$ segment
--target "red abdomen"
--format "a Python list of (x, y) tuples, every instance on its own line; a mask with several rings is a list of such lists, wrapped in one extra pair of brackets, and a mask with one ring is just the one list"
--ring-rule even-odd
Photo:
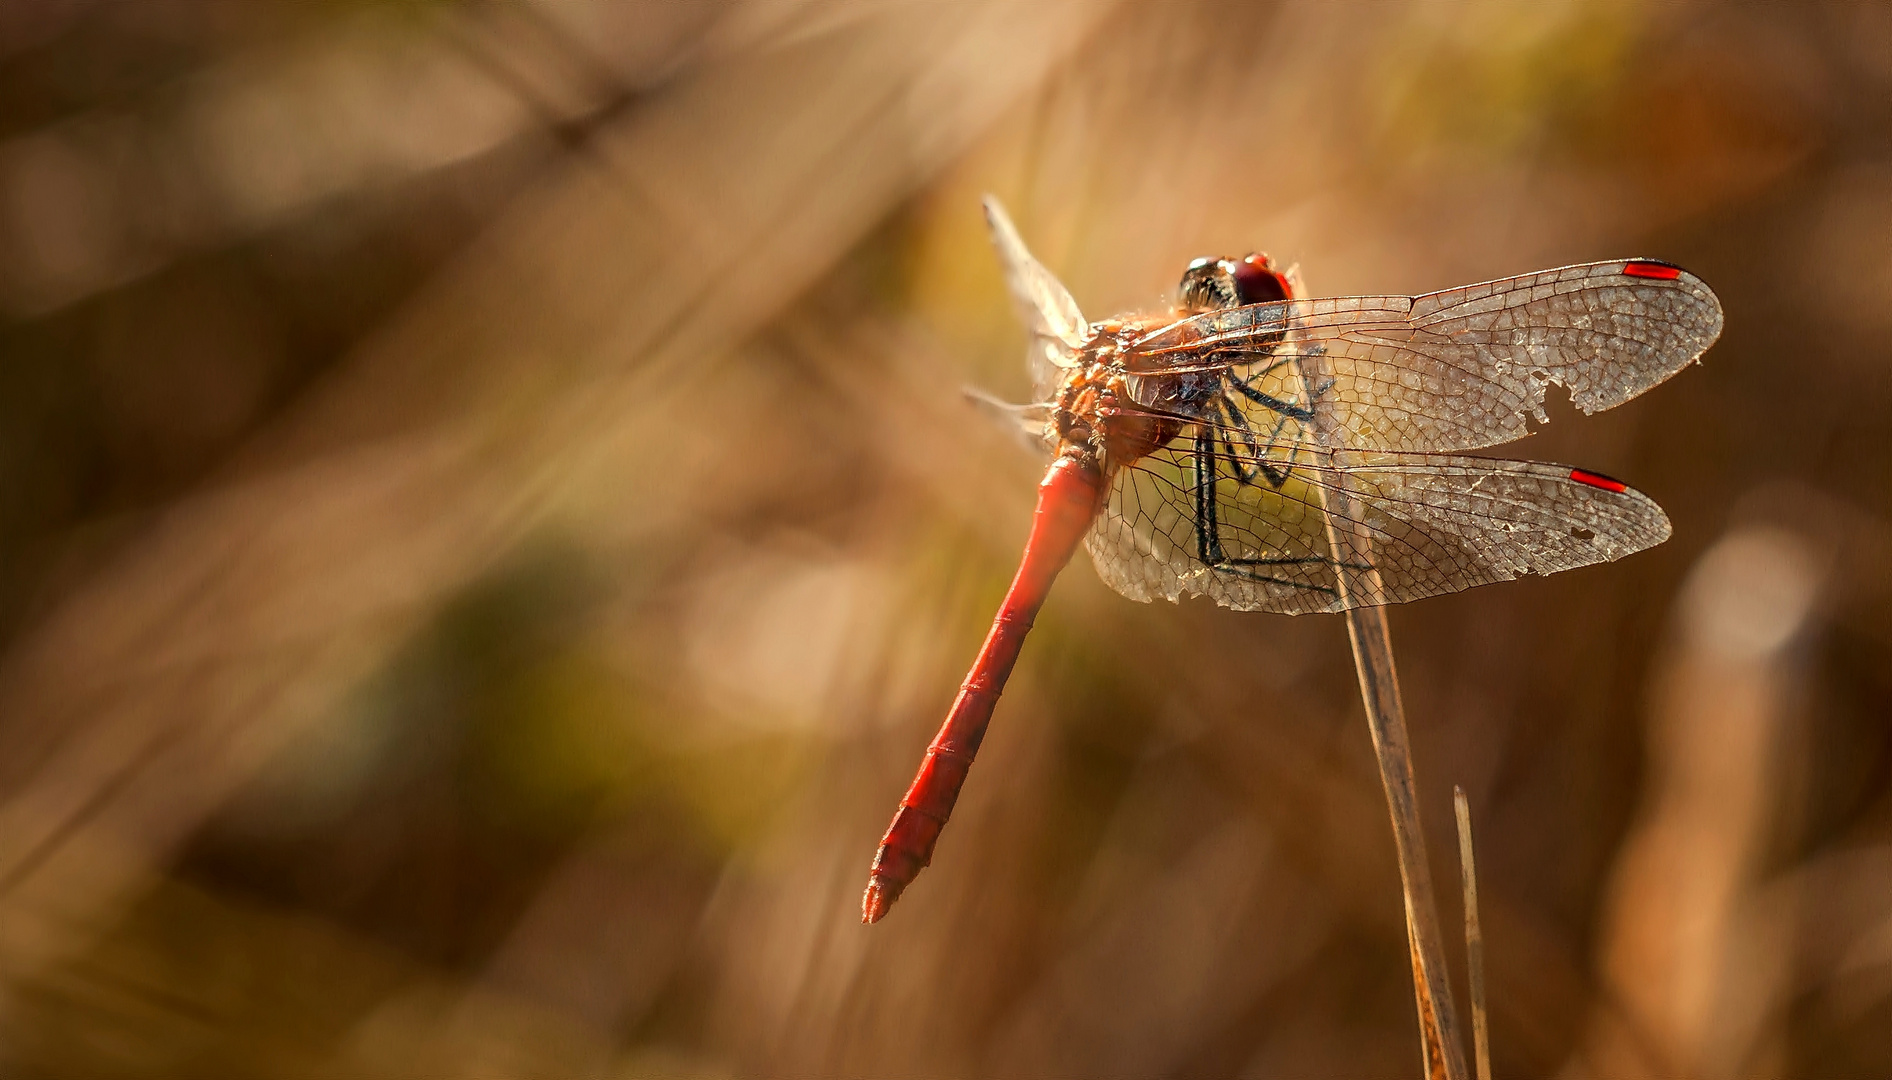
[(862, 904), (863, 922), (877, 922), (929, 862), (940, 832), (952, 811), (996, 705), (1026, 637), (1055, 577), (1069, 560), (1100, 505), (1105, 480), (1095, 461), (1081, 456), (1062, 456), (1052, 465), (1041, 485), (1032, 531), (1013, 582), (985, 642), (946, 719), (932, 743), (876, 854)]

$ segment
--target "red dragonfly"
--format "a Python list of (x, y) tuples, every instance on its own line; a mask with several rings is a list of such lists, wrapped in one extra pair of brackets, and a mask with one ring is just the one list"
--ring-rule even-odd
[(1633, 259), (1580, 264), (1425, 295), (1304, 299), (1294, 270), (1279, 271), (1265, 255), (1196, 261), (1184, 273), (1173, 310), (1088, 323), (1065, 288), (1031, 256), (997, 201), (988, 198), (985, 212), (1013, 297), (1032, 335), (1029, 357), (1052, 463), (1042, 483), (1030, 538), (992, 629), (881, 843), (863, 899), (863, 921), (877, 922), (930, 860), (1027, 633), (1055, 578), (1084, 539), (1101, 579), (1130, 600), (1200, 595), (1239, 610), (1303, 613), (1396, 603), (1620, 558), (1667, 540), (1671, 524), (1654, 501), (1611, 477), (1567, 466), (1462, 455), (1527, 435), (1526, 415), (1543, 422), (1546, 388), (1559, 383), (1585, 414), (1614, 407), (1664, 381), (1705, 352), (1723, 328), (1720, 302), (1699, 278), (1664, 261)]

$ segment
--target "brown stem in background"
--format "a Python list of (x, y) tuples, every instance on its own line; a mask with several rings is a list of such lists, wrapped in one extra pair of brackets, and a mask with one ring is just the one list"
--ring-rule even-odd
[[(1347, 448), (1348, 435), (1323, 402), (1323, 395), (1335, 382), (1325, 351), (1316, 346), (1298, 350), (1296, 364), (1309, 410), (1308, 424), (1315, 443), (1325, 451), (1326, 461), (1318, 491), (1335, 575), (1335, 594), (1345, 612), (1364, 703), (1390, 812), (1400, 867), (1414, 985), (1428, 1076), (1434, 1080), (1463, 1080), (1467, 1078), (1458, 1023), (1446, 971), (1421, 822), (1416, 808), (1415, 783), (1402, 705), (1385, 614), (1383, 584), (1374, 559), (1375, 533), (1364, 506), (1354, 497), (1347, 467), (1356, 454)], [(1295, 268), (1286, 274), (1290, 296), (1306, 296), (1308, 291)]]
[(1476, 871), (1468, 801), (1462, 787), (1454, 786), (1454, 802), (1459, 844), (1466, 935), (1468, 979), (1471, 999), (1474, 1053), (1477, 1080), (1491, 1080), (1491, 1071), (1482, 938), (1477, 892)]
[(1401, 874), (1416, 999), (1429, 1077), (1463, 1080), (1467, 1077), (1461, 1046), (1460, 1030), (1448, 982), (1422, 827), (1416, 807), (1415, 784), (1403, 711), (1384, 610), (1378, 606), (1349, 608), (1346, 615), (1364, 702), (1391, 815)]

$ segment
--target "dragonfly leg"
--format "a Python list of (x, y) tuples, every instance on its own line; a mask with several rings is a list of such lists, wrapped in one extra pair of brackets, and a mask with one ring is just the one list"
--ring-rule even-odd
[[(1215, 564), (1213, 568), (1222, 573), (1252, 581), (1274, 584), (1331, 595), (1339, 595), (1335, 587), (1264, 574), (1247, 568), (1244, 564), (1250, 560), (1226, 560), (1221, 563)], [(1329, 560), (1321, 558), (1303, 560), (1282, 560), (1283, 564), (1297, 561), (1325, 563)]]
[(1314, 414), (1311, 406), (1301, 406), (1275, 397), (1253, 387), (1248, 380), (1232, 379), (1228, 381), (1235, 390), (1256, 403), (1262, 405), (1283, 416), (1305, 423), (1312, 421)]
[[(1224, 443), (1227, 448), (1238, 480), (1245, 485), (1252, 485), (1258, 475), (1266, 478), (1272, 488), (1279, 490), (1284, 486), (1292, 469), (1276, 467), (1264, 459), (1263, 450), (1276, 446), (1281, 429), (1290, 419), (1285, 416), (1280, 416), (1266, 441), (1257, 438), (1254, 429), (1241, 409), (1224, 395), (1215, 406), (1226, 419), (1228, 429), (1240, 429), (1243, 448), (1248, 452), (1245, 458), (1239, 453), (1235, 444), (1225, 438)], [(1243, 460), (1253, 463), (1251, 467), (1244, 467)]]
[(1220, 541), (1215, 489), (1219, 472), (1212, 431), (1205, 425), (1195, 436), (1193, 458), (1195, 468), (1194, 505), (1199, 562), (1213, 567), (1224, 560)]
[[(1307, 406), (1278, 398), (1252, 387), (1252, 381), (1290, 362), (1291, 358), (1278, 361), (1262, 371), (1241, 379), (1223, 374), (1203, 408), (1206, 422), (1200, 426), (1194, 442), (1194, 519), (1199, 562), (1218, 572), (1255, 581), (1338, 596), (1336, 587), (1264, 573), (1262, 569), (1317, 565), (1366, 571), (1370, 566), (1342, 562), (1328, 556), (1279, 556), (1230, 558), (1223, 547), (1216, 488), (1222, 476), (1222, 459), (1227, 458), (1229, 477), (1248, 487), (1262, 477), (1277, 491), (1284, 487), (1294, 466), (1278, 467), (1265, 460), (1264, 449), (1276, 447), (1288, 423), (1308, 424), (1313, 419), (1313, 404), (1334, 385), (1332, 378), (1314, 389)], [(1229, 394), (1230, 389), (1275, 413), (1277, 419), (1266, 440), (1260, 438), (1241, 405)]]
[[(1225, 376), (1225, 383), (1243, 396), (1275, 413), (1276, 421), (1265, 440), (1251, 440), (1256, 468), (1243, 478), (1243, 483), (1252, 483), (1253, 472), (1260, 472), (1277, 491), (1284, 486), (1293, 467), (1282, 468), (1261, 460), (1262, 448), (1273, 449), (1278, 446), (1282, 433), (1290, 422), (1306, 425), (1312, 421), (1314, 407), (1322, 396), (1335, 384), (1331, 378), (1314, 389), (1306, 406), (1265, 393), (1254, 386), (1256, 381), (1295, 361), (1298, 357), (1291, 356), (1276, 361), (1261, 370), (1239, 378)], [(1238, 404), (1225, 393), (1223, 407), (1233, 426), (1239, 426), (1247, 435), (1254, 436), (1254, 430)], [(1297, 456), (1300, 451), (1298, 445), (1289, 456)]]
[[(1222, 545), (1216, 489), (1221, 470), (1213, 430), (1205, 426), (1196, 436), (1192, 455), (1195, 468), (1194, 503), (1194, 523), (1197, 539), (1198, 561), (1216, 571), (1250, 580), (1335, 595), (1337, 591), (1334, 587), (1262, 573), (1253, 568), (1276, 566), (1283, 567), (1313, 564), (1333, 565), (1334, 560), (1319, 556), (1300, 557), (1228, 558)], [(1255, 472), (1250, 472), (1248, 482), (1252, 482)]]
[[(1222, 440), (1233, 476), (1242, 485), (1252, 485), (1257, 475), (1269, 470), (1269, 466), (1261, 460), (1261, 447), (1254, 437), (1254, 433), (1245, 416), (1224, 394), (1209, 401), (1207, 412), (1222, 423)], [(1242, 441), (1240, 446), (1229, 436), (1232, 431)]]
[(1362, 571), (1373, 569), (1370, 564), (1342, 562), (1327, 556), (1313, 556), (1285, 557), (1247, 558), (1225, 558), (1218, 568), (1229, 567), (1315, 565), (1333, 566)]
[(1267, 440), (1258, 439), (1254, 428), (1239, 405), (1222, 390), (1219, 396), (1211, 399), (1205, 409), (1211, 419), (1221, 423), (1225, 432), (1238, 430), (1241, 446), (1225, 435), (1223, 440), (1234, 478), (1244, 485), (1253, 485), (1257, 476), (1264, 476), (1274, 489), (1278, 490), (1286, 483), (1290, 470), (1271, 465), (1264, 457), (1263, 449), (1275, 447), (1281, 430), (1290, 418), (1286, 416), (1279, 417)]
[(1243, 377), (1244, 381), (1251, 383), (1293, 363), (1298, 357), (1290, 355), (1275, 360), (1265, 368)]

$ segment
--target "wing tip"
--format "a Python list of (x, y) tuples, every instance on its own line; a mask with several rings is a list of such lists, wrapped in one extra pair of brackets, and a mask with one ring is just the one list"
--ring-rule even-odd
[(1604, 561), (1610, 562), (1660, 545), (1672, 537), (1673, 525), (1666, 512), (1651, 496), (1612, 477), (1579, 468), (1570, 468), (1568, 480), (1620, 497), (1640, 511), (1640, 519), (1633, 534), (1625, 530), (1611, 534), (1615, 550), (1605, 555)]
[(1661, 259), (1638, 257), (1600, 265), (1613, 265), (1620, 261), (1622, 268), (1618, 273), (1650, 283), (1685, 289), (1697, 295), (1713, 312), (1712, 318), (1703, 321), (1699, 348), (1691, 358), (1695, 363), (1717, 341), (1724, 327), (1725, 312), (1718, 296), (1710, 285), (1698, 275), (1684, 267)]

